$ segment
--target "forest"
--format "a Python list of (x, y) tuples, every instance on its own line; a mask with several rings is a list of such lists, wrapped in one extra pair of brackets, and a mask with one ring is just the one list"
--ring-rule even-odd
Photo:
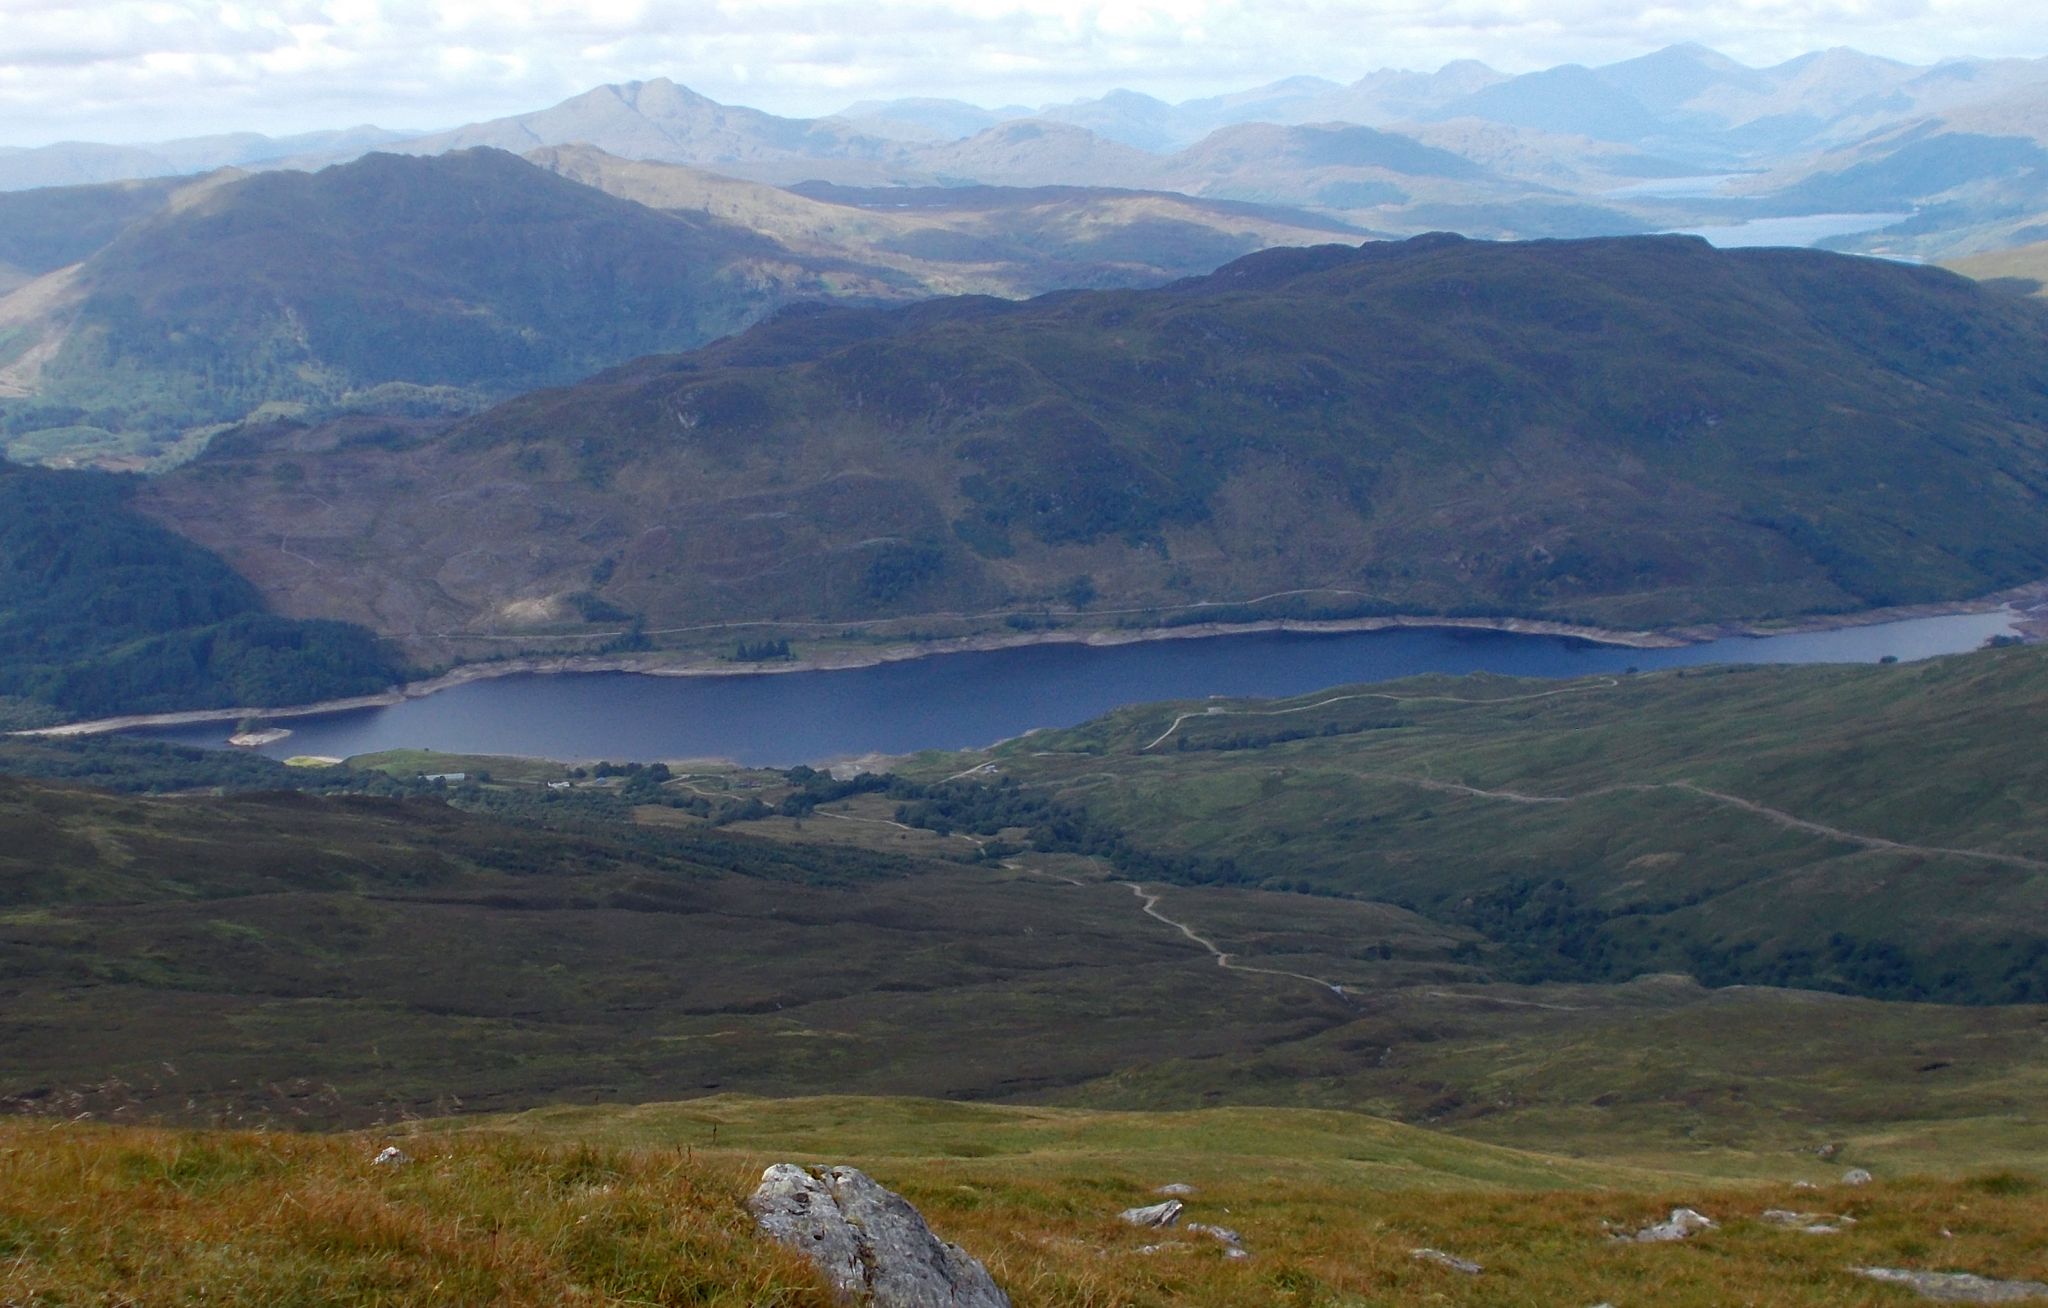
[(258, 592), (214, 554), (145, 518), (129, 505), (136, 478), (103, 472), (56, 471), (0, 464), (0, 725), (20, 727), (69, 718), (188, 709), (294, 704), (378, 692), (406, 678), (407, 668), (393, 650), (361, 627), (337, 621), (288, 619), (268, 612)]

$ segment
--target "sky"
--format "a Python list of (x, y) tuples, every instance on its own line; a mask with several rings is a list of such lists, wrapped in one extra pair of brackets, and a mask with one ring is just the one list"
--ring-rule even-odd
[(1514, 73), (1570, 62), (1601, 64), (1692, 39), (1756, 66), (1839, 44), (1920, 64), (1952, 56), (2048, 55), (2048, 6), (2011, 0), (1076, 0), (290, 0), (225, 4), (186, 0), (0, 0), (0, 148), (73, 140), (140, 142), (227, 131), (285, 133), (362, 124), (430, 130), (544, 107), (600, 84), (667, 76), (715, 99), (799, 117), (830, 113), (858, 100), (919, 96), (959, 98), (989, 107), (1067, 102), (1124, 87), (1175, 100), (1242, 89), (1303, 72), (1347, 82), (1380, 67), (1429, 69), (1470, 57)]

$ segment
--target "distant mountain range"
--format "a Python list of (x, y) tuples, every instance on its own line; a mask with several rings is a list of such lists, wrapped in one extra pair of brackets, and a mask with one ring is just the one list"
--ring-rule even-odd
[(338, 162), (419, 134), (361, 126), (275, 138), (251, 132), (182, 139), (144, 145), (114, 145), (68, 142), (26, 149), (0, 150), (0, 191), (85, 185), (124, 180), (192, 175), (226, 167), (242, 167), (298, 161)]
[(993, 110), (958, 101), (916, 99), (858, 104), (823, 119), (790, 119), (718, 104), (663, 79), (597, 88), (558, 106), (417, 139), (406, 148), (432, 151), (478, 144), (518, 149), (567, 139), (590, 141), (620, 155), (766, 167), (800, 158), (915, 168), (921, 148), (962, 140), (1025, 119), (1078, 128), (1107, 141), (1152, 154), (1174, 154), (1223, 129), (1247, 124), (1404, 126), (1473, 119), (1558, 135), (1656, 147), (1690, 163), (1731, 163), (1846, 144), (1876, 131), (2048, 85), (2048, 60), (1974, 59), (1915, 66), (1843, 49), (1808, 54), (1769, 68), (1753, 69), (1695, 43), (1596, 68), (1567, 65), (1512, 77), (1472, 61), (1455, 62), (1432, 74), (1382, 69), (1348, 85), (1307, 77), (1290, 78), (1244, 92), (1171, 104), (1127, 89), (1068, 104)]
[(1944, 261), (2048, 238), (2048, 60), (1957, 60), (1925, 68), (1834, 49), (1759, 70), (1688, 44), (1599, 68), (1566, 66), (1513, 77), (1467, 61), (1427, 74), (1379, 71), (1346, 86), (1307, 77), (1175, 105), (1126, 91), (1031, 112), (925, 99), (860, 105), (822, 119), (787, 118), (716, 102), (665, 79), (596, 88), (545, 110), (404, 139), (369, 127), (290, 138), (216, 137), (65, 159), (64, 146), (0, 154), (0, 181), (144, 170), (206, 174), (0, 191), (0, 444), (13, 458), (141, 467), (186, 456), (221, 425), (264, 414), (464, 412), (528, 387), (563, 383), (645, 353), (692, 348), (806, 298), (875, 305), (939, 294), (1030, 295), (1061, 287), (1141, 286), (1202, 273), (1253, 249), (1442, 230), (1491, 239), (1623, 235), (1850, 213), (1869, 217), (1763, 228), (1767, 238), (1848, 250)]
[[(823, 119), (789, 118), (713, 101), (665, 78), (598, 87), (545, 109), (421, 136), (361, 128), (297, 138), (218, 137), (145, 148), (68, 145), (0, 153), (0, 189), (186, 173), (222, 166), (309, 166), (381, 147), (425, 155), (486, 145), (513, 152), (585, 144), (626, 159), (684, 164), (767, 184), (1116, 186), (1315, 207), (1364, 226), (1403, 234), (1447, 227), (1482, 236), (1579, 235), (1683, 228), (1762, 215), (1843, 208), (1908, 216), (1885, 232), (1840, 241), (1841, 247), (1930, 258), (2020, 242), (2014, 231), (2048, 214), (2048, 190), (2035, 157), (2048, 93), (2048, 59), (1962, 59), (1918, 66), (1835, 48), (1758, 69), (1689, 43), (1598, 68), (1569, 65), (1514, 76), (1465, 60), (1432, 73), (1380, 70), (1347, 85), (1304, 76), (1174, 105), (1130, 90), (1035, 110), (920, 98), (856, 104)], [(1751, 175), (1677, 196), (1658, 193), (1657, 180), (1716, 174)], [(1462, 173), (1433, 160), (1432, 151), (1458, 156)]]
[[(1682, 236), (1500, 245), (1433, 236), (1405, 242), (1268, 251), (1159, 290), (1062, 293), (1019, 304), (977, 296), (894, 309), (793, 311), (701, 352), (643, 360), (566, 389), (535, 392), (452, 427), (356, 420), (323, 427), (250, 426), (147, 488), (144, 509), (229, 558), (283, 614), (348, 618), (441, 657), (467, 639), (590, 642), (636, 616), (646, 631), (761, 619), (832, 622), (937, 612), (1087, 621), (1092, 611), (1320, 616), (1468, 610), (1645, 626), (1974, 596), (2048, 573), (2048, 548), (2035, 526), (2048, 502), (2048, 311), (1945, 272), (1807, 251), (1726, 251)], [(1335, 588), (1271, 608), (1233, 603), (1306, 588)]]

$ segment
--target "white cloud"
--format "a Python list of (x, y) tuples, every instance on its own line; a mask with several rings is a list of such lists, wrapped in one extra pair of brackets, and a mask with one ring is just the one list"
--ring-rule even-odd
[(235, 128), (282, 132), (365, 121), (429, 128), (540, 107), (603, 82), (669, 76), (713, 97), (791, 114), (827, 113), (852, 99), (934, 94), (993, 104), (1071, 99), (1125, 86), (1173, 99), (1236, 89), (1303, 71), (1346, 81), (1382, 66), (1433, 68), (1456, 58), (1478, 58), (1508, 70), (1626, 58), (1678, 40), (1698, 40), (1756, 64), (1839, 43), (1922, 63), (1950, 54), (2037, 55), (2048, 51), (2048, 13), (1988, 0), (1724, 0), (1711, 8), (1636, 0), (692, 0), (90, 0), (0, 0), (0, 144), (35, 144), (64, 137), (135, 141)]

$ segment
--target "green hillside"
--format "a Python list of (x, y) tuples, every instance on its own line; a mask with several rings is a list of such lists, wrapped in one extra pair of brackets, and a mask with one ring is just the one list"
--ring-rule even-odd
[(745, 325), (787, 298), (832, 290), (829, 272), (734, 224), (657, 213), (554, 176), (499, 151), (469, 151), (432, 160), (376, 155), (314, 174), (272, 171), (220, 186), (134, 224), (84, 262), (61, 305), (14, 330), (11, 353), (41, 349), (23, 381), (37, 402), (8, 416), (14, 436), (61, 424), (149, 434), (160, 444), (185, 428), (239, 418), (265, 403), (460, 406), (546, 382), (565, 381), (633, 355), (697, 344)]
[(289, 703), (380, 692), (406, 676), (405, 665), (367, 631), (336, 621), (282, 619), (266, 611), (259, 593), (213, 554), (132, 511), (133, 479), (100, 473), (44, 471), (0, 463), (0, 725), (27, 725), (57, 717), (80, 718), (139, 712)]
[[(2048, 573), (2048, 545), (2034, 528), (2048, 484), (2048, 368), (2041, 310), (1943, 272), (1796, 250), (1718, 251), (1686, 237), (1490, 245), (1437, 236), (1404, 243), (1267, 252), (1163, 290), (1057, 294), (1019, 305), (963, 298), (898, 310), (796, 312), (696, 354), (644, 360), (570, 388), (532, 393), (404, 450), (366, 448), (347, 430), (258, 429), (152, 490), (152, 512), (228, 556), (288, 612), (348, 617), (441, 652), (505, 652), (507, 637), (606, 639), (637, 614), (645, 639), (719, 622), (780, 618), (791, 636), (834, 634), (846, 620), (923, 616), (928, 631), (1076, 620), (1097, 625), (1414, 612), (1521, 614), (1634, 626), (1858, 608), (1974, 595)], [(289, 524), (303, 563), (249, 545)]]
[[(2033, 951), (2003, 975), (2026, 994), (2041, 976), (2039, 797), (2046, 656), (2015, 648), (1902, 667), (1693, 670), (1569, 684), (1436, 678), (1283, 701), (1139, 707), (981, 754), (912, 760), (897, 778), (540, 762), (398, 753), (299, 769), (120, 741), (6, 742), (0, 767), (118, 778), (187, 792), (174, 799), (0, 778), (0, 1295), (35, 1302), (824, 1304), (814, 1272), (758, 1238), (743, 1198), (770, 1161), (851, 1162), (900, 1192), (1025, 1307), (1445, 1301), (1478, 1305), (1747, 1302), (1875, 1307), (1896, 1300), (1848, 1269), (1872, 1264), (2025, 1279), (2044, 1230), (2043, 1004), (1899, 1002), (1899, 977), (1848, 967), (1901, 958), (1937, 992), (1981, 983), (2016, 940)], [(1798, 983), (1891, 999), (1635, 973), (1674, 957), (1714, 981), (1736, 928), (1762, 933), (1752, 953)], [(1171, 1181), (1189, 1188), (1190, 1220), (1228, 1224), (1251, 1257), (1235, 1260), (1198, 1228), (1140, 1231), (1115, 1216)], [(1789, 956), (1819, 931), (1856, 933), (1831, 973), (1789, 976)], [(1685, 1205), (1716, 1225), (1664, 1246), (1614, 1239)], [(1416, 1257), (1444, 1249), (1485, 1269), (1472, 1277)], [(197, 795), (191, 786), (362, 790)], [(1928, 974), (1902, 945), (1925, 944), (1952, 970)], [(1813, 1236), (1770, 1214), (1828, 1214)], [(1554, 873), (1532, 901), (1496, 893)]]
[[(875, 303), (966, 291), (1020, 296), (1066, 285), (1155, 284), (1273, 244), (1303, 243), (1354, 230), (1331, 221), (1170, 196), (1073, 189), (1061, 194), (1014, 193), (946, 209), (871, 212), (673, 166), (629, 162), (586, 148), (537, 152), (540, 165), (485, 148), (430, 158), (375, 154), (312, 174), (294, 171), (16, 193), (0, 197), (0, 392), (0, 429), (17, 457), (52, 460), (187, 453), (218, 424), (259, 412), (459, 412), (540, 384), (560, 384), (644, 354), (701, 345), (803, 298)], [(44, 272), (54, 275), (8, 298), (15, 285)]]
[[(55, 742), (8, 746), (8, 770), (104, 777), (124, 753), (141, 785), (372, 789), (390, 797), (270, 794), (150, 800), (10, 780), (0, 795), (0, 943), (17, 1000), (0, 1035), (0, 1101), (22, 1112), (357, 1124), (391, 1114), (741, 1094), (862, 1093), (1141, 1109), (1227, 1104), (1361, 1110), (1482, 1140), (1652, 1168), (1788, 1177), (1830, 1140), (1893, 1169), (1941, 1170), (2048, 1154), (2035, 1106), (2043, 1093), (2038, 766), (2029, 751), (2044, 659), (2017, 649), (1906, 667), (1695, 672), (1536, 687), (1484, 678), (1408, 683), (1324, 702), (1146, 708), (977, 757), (921, 758), (896, 781), (709, 769), (596, 769), (409, 754), (359, 760), (354, 769), (217, 768), (163, 747)], [(969, 780), (925, 781), (984, 760), (995, 770)], [(453, 787), (417, 779), (450, 768), (471, 774)]]
[(892, 270), (930, 294), (987, 294), (1018, 298), (1065, 288), (1152, 285), (1208, 272), (1236, 257), (1267, 247), (1360, 238), (1367, 233), (1339, 220), (1300, 210), (1100, 186), (973, 186), (853, 188), (814, 182), (787, 190), (675, 164), (620, 158), (588, 145), (533, 150), (525, 158), (564, 177), (663, 212), (719, 218), (771, 237), (798, 255)]
[(192, 185), (188, 179), (164, 179), (0, 192), (0, 295), (29, 279), (85, 259), (103, 247), (129, 225), (163, 208), (179, 188)]
[[(1530, 980), (1615, 981), (1654, 971), (1691, 973), (1710, 984), (1792, 985), (1893, 998), (1997, 1003), (2048, 999), (2048, 938), (2032, 909), (2048, 886), (2048, 849), (2039, 841), (2048, 778), (2032, 742), (2048, 729), (2048, 653), (2025, 647), (1890, 667), (1693, 669), (1558, 685), (1487, 677), (1426, 679), (1268, 703), (1231, 701), (1137, 707), (1068, 731), (1036, 733), (986, 756), (1010, 786), (1011, 806), (967, 796), (906, 814), (916, 824), (948, 816), (958, 830), (984, 830), (977, 802), (1051, 847), (1086, 848), (1114, 838), (1141, 852), (1167, 877), (1386, 899), (1487, 936), (1517, 956), (1497, 972)], [(929, 764), (935, 776), (957, 772), (968, 762), (954, 755)]]
[[(1014, 1097), (1107, 1075), (1137, 1060), (1248, 1049), (1326, 1029), (1345, 1009), (1300, 987), (1244, 988), (1116, 896), (1077, 907), (1056, 883), (929, 860), (765, 841), (713, 830), (642, 831), (563, 816), (564, 830), (453, 811), (436, 800), (262, 795), (212, 800), (123, 798), (0, 781), (0, 934), (12, 1001), (0, 1044), (0, 1101), (36, 1112), (85, 1096), (98, 1111), (359, 1124), (399, 1113), (694, 1095), (717, 1090), (907, 1093), (951, 1097)], [(1444, 933), (1395, 910), (1361, 907), (1348, 916), (1393, 946), (1391, 967), (1452, 976)], [(1070, 1039), (1048, 1045), (1036, 1033), (1071, 1019)]]

